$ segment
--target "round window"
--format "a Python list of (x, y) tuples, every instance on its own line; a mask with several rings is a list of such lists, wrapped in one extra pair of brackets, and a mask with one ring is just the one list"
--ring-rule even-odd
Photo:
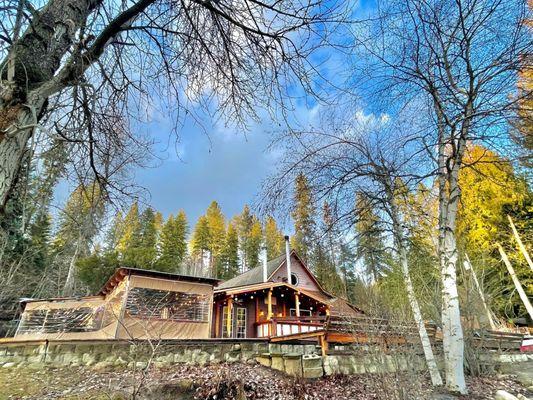
[(298, 281), (298, 276), (296, 274), (292, 273), (291, 274), (291, 284), (295, 286), (298, 285), (299, 279)]

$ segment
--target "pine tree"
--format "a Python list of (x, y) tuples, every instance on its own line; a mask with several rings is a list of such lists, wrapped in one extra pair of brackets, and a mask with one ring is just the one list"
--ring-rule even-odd
[(363, 260), (367, 274), (371, 277), (374, 282), (378, 281), (386, 267), (385, 258), (385, 246), (379, 217), (376, 215), (371, 203), (367, 197), (362, 194), (358, 194), (356, 204), (356, 215), (357, 221), (355, 226), (357, 237), (357, 257)]
[(249, 238), (248, 238), (246, 245), (246, 263), (249, 269), (256, 268), (259, 264), (259, 257), (263, 241), (263, 236), (262, 227), (260, 221), (254, 216)]
[(277, 257), (283, 253), (284, 249), (284, 237), (282, 233), (278, 228), (275, 220), (272, 216), (268, 216), (266, 220), (264, 229), (265, 243), (267, 251), (267, 255), (269, 259)]
[(163, 226), (160, 237), (160, 247), (161, 255), (157, 261), (157, 269), (164, 271), (175, 272), (179, 271), (182, 264), (187, 254), (187, 246), (188, 224), (186, 216), (184, 211), (180, 211), (175, 218), (171, 214)]
[(223, 252), (223, 256), (222, 271), (219, 277), (220, 279), (227, 280), (232, 278), (239, 274), (239, 241), (237, 228), (236, 228), (234, 223), (230, 222), (228, 225), (227, 231), (225, 236), (225, 240)]
[(109, 228), (108, 228), (105, 240), (105, 246), (104, 246), (107, 251), (118, 251), (119, 243), (124, 234), (125, 227), (124, 224), (124, 219), (121, 211), (118, 211), (115, 215), (113, 219)]
[(122, 234), (118, 242), (117, 250), (122, 257), (127, 253), (128, 249), (139, 247), (140, 242), (141, 238), (141, 228), (138, 204), (136, 200), (131, 206), (123, 221), (123, 229)]
[(200, 216), (197, 222), (193, 232), (192, 241), (192, 245), (193, 255), (201, 267), (202, 273), (208, 272), (205, 269), (209, 267), (206, 263), (206, 258), (209, 254), (210, 244), (210, 237), (209, 224), (207, 218), (204, 216)]
[(58, 232), (54, 240), (54, 246), (59, 262), (63, 263), (68, 265), (68, 272), (62, 292), (63, 295), (69, 295), (73, 294), (75, 287), (75, 266), (78, 259), (89, 254), (91, 244), (98, 232), (104, 212), (104, 206), (102, 193), (100, 188), (96, 182), (87, 186), (83, 185), (78, 186), (71, 194), (61, 214)]
[(206, 217), (209, 229), (209, 240), (210, 262), (211, 275), (214, 277), (219, 277), (222, 259), (221, 258), (225, 240), (226, 229), (224, 216), (217, 202), (213, 201), (208, 208), (206, 213)]
[(239, 240), (239, 244), (240, 256), (242, 264), (242, 272), (250, 269), (248, 262), (249, 257), (247, 253), (249, 246), (249, 242), (252, 228), (254, 221), (254, 217), (251, 213), (248, 205), (245, 205), (242, 213), (238, 216), (236, 218), (238, 228)]
[(312, 252), (313, 243), (315, 230), (314, 213), (311, 191), (307, 179), (304, 174), (299, 174), (296, 179), (295, 183), (294, 204), (292, 214), (291, 214), (294, 221), (295, 234), (292, 238), (292, 246), (304, 261), (308, 262)]
[(87, 257), (79, 259), (76, 264), (78, 279), (88, 287), (90, 292), (94, 293), (101, 289), (102, 287), (116, 269), (120, 267), (120, 262), (118, 258), (118, 254), (114, 251), (106, 251), (101, 253), (99, 249), (95, 249), (93, 253)]
[(32, 223), (30, 228), (31, 240), (31, 246), (33, 250), (33, 259), (32, 266), (37, 269), (44, 270), (44, 269), (50, 261), (49, 258), (50, 236), (51, 232), (51, 218), (46, 208), (37, 212), (34, 223)]

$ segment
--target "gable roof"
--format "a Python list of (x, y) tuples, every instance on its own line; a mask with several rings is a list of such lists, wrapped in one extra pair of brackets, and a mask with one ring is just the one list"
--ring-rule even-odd
[[(263, 266), (260, 265), (220, 284), (216, 289), (226, 289), (263, 283)], [(275, 272), (282, 267), (286, 260), (286, 255), (285, 253), (267, 262), (267, 281), (270, 281)], [(318, 287), (320, 290), (324, 291), (320, 284), (308, 267), (298, 255), (294, 249), (290, 253), (290, 257), (295, 257), (301, 264)]]
[[(256, 284), (263, 283), (263, 267), (264, 266), (260, 265), (222, 283), (215, 288), (218, 289), (225, 289)], [(267, 275), (269, 279), (273, 273), (274, 274), (276, 270), (280, 268), (286, 258), (285, 253), (267, 262)]]

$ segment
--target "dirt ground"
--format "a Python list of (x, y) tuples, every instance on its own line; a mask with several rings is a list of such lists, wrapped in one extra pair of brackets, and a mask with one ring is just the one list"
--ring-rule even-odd
[[(411, 374), (373, 374), (327, 377), (316, 380), (306, 380), (290, 378), (270, 369), (258, 365), (242, 364), (222, 364), (202, 367), (196, 366), (177, 366), (165, 369), (152, 368), (148, 371), (118, 370), (97, 371), (84, 367), (54, 369), (50, 368), (37, 370), (0, 368), (0, 400), (25, 399), (46, 400), (51, 399), (74, 400), (120, 400), (129, 399), (146, 400), (157, 399), (161, 400), (228, 399), (244, 400), (249, 399), (339, 400), (402, 399), (440, 399), (447, 398), (432, 391), (427, 376), (419, 376), (415, 380)], [(468, 378), (469, 395), (459, 398), (472, 400), (493, 399), (496, 390), (502, 389), (516, 395), (520, 393), (529, 397), (533, 395), (510, 376)]]

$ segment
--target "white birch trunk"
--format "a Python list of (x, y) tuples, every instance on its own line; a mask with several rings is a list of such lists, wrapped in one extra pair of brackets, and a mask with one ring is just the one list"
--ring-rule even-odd
[(524, 305), (531, 319), (533, 320), (533, 307), (518, 278), (505, 252), (500, 244), (498, 244), (498, 249), (503, 260), (506, 266), (515, 286)]
[(466, 270), (470, 270), (477, 290), (480, 297), (482, 301), (485, 312), (490, 326), (492, 330), (496, 330), (497, 328), (492, 317), (492, 315), (485, 299), (485, 297), (480, 285), (473, 267), (467, 254), (465, 254), (466, 259), (464, 262)]
[(508, 219), (513, 232), (513, 234), (516, 240), (520, 250), (525, 258), (528, 264), (532, 271), (533, 271), (533, 262), (530, 257), (528, 252), (524, 245), (514, 224), (511, 217), (508, 214)]
[(67, 276), (63, 290), (63, 296), (70, 296), (73, 294), (74, 286), (74, 278), (76, 263), (78, 256), (81, 244), (81, 236), (76, 243), (75, 251), (73, 255), (69, 264), (69, 268)]
[(435, 359), (431, 344), (414, 290), (414, 287), (410, 275), (405, 240), (398, 213), (392, 193), (388, 190), (388, 197), (390, 205), (393, 224), (393, 232), (400, 259), (401, 268), (406, 288), (409, 303), (416, 323), (422, 346), (426, 362), (430, 375), (433, 386), (443, 386), (442, 378)]
[(466, 138), (469, 127), (471, 104), (467, 108), (466, 117), (461, 128), (461, 134), (456, 140), (454, 132), (449, 132), (450, 141), (454, 141), (455, 152), (450, 154), (452, 143), (448, 141), (443, 112), (438, 101), (435, 101), (435, 107), (437, 118), (438, 142), (438, 178), (439, 200), (439, 246), (438, 250), (442, 284), (442, 323), (444, 362), (445, 367), (446, 387), (450, 392), (466, 394), (467, 390), (464, 375), (464, 340), (460, 312), (456, 272), (458, 257), (458, 252), (455, 234), (457, 212), (460, 199), (460, 189), (458, 181), (459, 172), (466, 143)]
[(454, 232), (447, 231), (444, 236), (444, 241), (440, 259), (441, 263), (442, 287), (442, 311), (443, 349), (445, 362), (446, 380), (446, 387), (451, 391), (466, 394), (466, 384), (464, 376), (464, 368), (463, 364), (464, 354), (464, 341), (460, 313), (458, 292), (457, 287), (456, 268), (458, 257)]

